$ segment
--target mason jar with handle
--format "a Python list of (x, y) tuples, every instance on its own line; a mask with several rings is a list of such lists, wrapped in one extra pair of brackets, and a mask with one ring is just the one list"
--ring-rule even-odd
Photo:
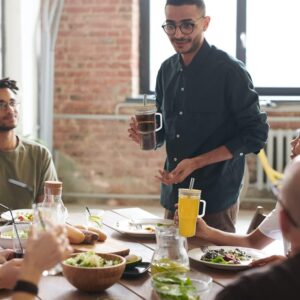
[[(138, 131), (138, 132), (140, 136), (140, 146), (142, 150), (152, 150), (156, 148), (156, 132), (162, 129), (163, 124), (162, 119), (162, 114), (156, 112), (156, 107), (154, 106), (143, 106), (137, 109), (136, 108), (135, 115), (137, 121)], [(157, 128), (156, 116), (160, 117), (159, 118), (159, 125)]]
[[(179, 232), (181, 236), (187, 237), (191, 237), (195, 235), (197, 218), (199, 217), (203, 217), (205, 213), (206, 207), (206, 200), (200, 200), (201, 194), (201, 190), (195, 189), (186, 189), (180, 188), (178, 191), (178, 206), (179, 228)], [(199, 216), (199, 208), (201, 202), (202, 204), (202, 212)]]

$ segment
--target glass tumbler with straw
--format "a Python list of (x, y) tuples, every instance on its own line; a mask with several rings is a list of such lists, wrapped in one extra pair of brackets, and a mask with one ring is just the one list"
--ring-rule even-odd
[(179, 232), (181, 236), (187, 237), (191, 237), (195, 235), (196, 229), (196, 225), (199, 209), (200, 202), (204, 203), (203, 204), (202, 214), (198, 216), (201, 217), (205, 214), (206, 203), (204, 200), (200, 200), (201, 190), (195, 189), (193, 188), (194, 184), (194, 178), (191, 178), (189, 189), (179, 189), (179, 195), (178, 205), (179, 227)]

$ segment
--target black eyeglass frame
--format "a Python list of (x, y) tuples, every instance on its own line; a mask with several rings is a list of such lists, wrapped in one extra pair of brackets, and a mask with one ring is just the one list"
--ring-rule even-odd
[(20, 104), (21, 103), (15, 100), (11, 101), (13, 100), (8, 101), (10, 102), (0, 101), (0, 111), (5, 111), (7, 110), (9, 106), (14, 109), (18, 109), (17, 108)]
[[(170, 23), (166, 22), (161, 26), (166, 34), (170, 36), (175, 35), (178, 27), (180, 31), (180, 32), (185, 35), (187, 35), (193, 33), (195, 27), (197, 22), (203, 18), (205, 18), (205, 16), (201, 16), (195, 20), (188, 21), (184, 21), (177, 25), (174, 23)], [(184, 32), (182, 28), (184, 28), (185, 25), (189, 25), (191, 26), (191, 30), (188, 32)], [(172, 33), (168, 32), (167, 31), (166, 29), (168, 26), (174, 29)]]

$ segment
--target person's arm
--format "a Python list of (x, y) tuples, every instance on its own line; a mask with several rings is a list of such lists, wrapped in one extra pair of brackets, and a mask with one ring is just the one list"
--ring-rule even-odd
[(213, 244), (225, 246), (225, 245), (230, 246), (236, 246), (247, 247), (251, 248), (262, 249), (272, 242), (275, 241), (274, 240), (264, 235), (258, 228), (249, 234), (242, 234), (230, 233), (216, 229), (212, 227), (208, 226), (202, 218), (198, 218), (197, 223), (196, 232), (196, 236), (205, 240)]
[(171, 173), (161, 174), (161, 177), (156, 177), (165, 184), (172, 184), (181, 182), (188, 176), (193, 172), (198, 169), (202, 168), (211, 164), (231, 159), (233, 156), (226, 146), (220, 146), (220, 147), (198, 156), (193, 158), (187, 159), (182, 160)]

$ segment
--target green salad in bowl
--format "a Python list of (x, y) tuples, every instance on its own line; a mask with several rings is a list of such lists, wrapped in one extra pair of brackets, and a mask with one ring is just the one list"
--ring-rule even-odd
[(125, 258), (115, 254), (98, 254), (91, 252), (72, 254), (71, 257), (62, 262), (63, 275), (73, 286), (82, 291), (91, 292), (97, 292), (102, 291), (108, 288), (117, 282), (121, 277), (124, 271), (125, 267)]
[(119, 259), (106, 259), (103, 257), (91, 251), (89, 251), (89, 252), (77, 254), (76, 256), (71, 257), (63, 262), (65, 263), (65, 264), (77, 267), (94, 268), (105, 267), (117, 265), (123, 262)]

